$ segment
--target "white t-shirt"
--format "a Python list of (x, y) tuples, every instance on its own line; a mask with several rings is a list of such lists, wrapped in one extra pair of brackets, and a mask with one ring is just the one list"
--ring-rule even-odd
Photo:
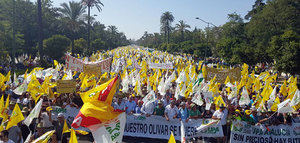
[(142, 113), (147, 114), (153, 114), (154, 108), (154, 103), (152, 102), (148, 102), (142, 106), (141, 111)]
[(173, 118), (177, 113), (178, 115), (178, 109), (175, 105), (172, 109), (171, 106), (172, 105), (167, 105), (165, 109), (165, 113), (166, 113), (169, 119), (173, 119)]
[(213, 116), (221, 119), (221, 125), (226, 125), (226, 122), (228, 111), (227, 114), (225, 110), (227, 109), (223, 110), (222, 112), (219, 110), (215, 111), (213, 115)]
[(41, 113), (41, 118), (42, 118), (41, 122), (43, 123), (43, 126), (47, 128), (52, 126), (52, 123), (50, 122), (48, 114), (46, 112), (42, 112), (44, 113)]

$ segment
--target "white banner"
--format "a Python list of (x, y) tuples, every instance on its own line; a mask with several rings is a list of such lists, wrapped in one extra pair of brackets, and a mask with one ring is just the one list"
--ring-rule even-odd
[(230, 140), (231, 143), (299, 143), (300, 141), (300, 123), (295, 123), (290, 126), (291, 125), (287, 125), (271, 126), (267, 127), (263, 125), (259, 126), (250, 125), (245, 122), (238, 121), (234, 121), (232, 124)]
[(83, 66), (84, 64), (82, 60), (81, 59), (77, 59), (77, 58), (70, 56), (72, 55), (67, 54), (66, 57), (66, 62), (65, 60), (66, 68), (72, 71), (74, 71), (83, 72)]
[(117, 119), (107, 124), (105, 124), (101, 127), (95, 131), (92, 131), (92, 132), (95, 142), (100, 143), (121, 143), (122, 141), (124, 131), (124, 127), (126, 122), (126, 115), (124, 112), (117, 117)]
[[(177, 119), (172, 120), (168, 121), (163, 117), (161, 116), (155, 116), (153, 115), (149, 117), (146, 117), (142, 115), (134, 114), (136, 115), (133, 115), (127, 116), (127, 119), (124, 132), (124, 136), (143, 137), (150, 138), (165, 139), (169, 139), (171, 132), (171, 130), (174, 134), (176, 140), (180, 140), (181, 138), (181, 125), (179, 120)], [(198, 137), (202, 136), (203, 137), (221, 137), (223, 136), (223, 132), (222, 128), (220, 124), (217, 124), (211, 125), (205, 129), (201, 131), (197, 131), (197, 128), (204, 124), (208, 123), (209, 121), (210, 120), (205, 120), (200, 119), (196, 120), (191, 120), (187, 122), (183, 122), (185, 127), (185, 137), (187, 138)]]
[(173, 64), (171, 63), (147, 63), (149, 64), (149, 68), (156, 69), (173, 69)]
[(74, 71), (83, 72), (83, 68), (84, 64), (95, 65), (97, 65), (101, 67), (101, 72), (110, 72), (110, 67), (112, 62), (112, 58), (108, 58), (104, 60), (96, 62), (87, 62), (87, 63), (82, 60), (71, 56), (72, 55), (67, 54), (66, 57), (66, 62), (65, 60), (66, 68), (71, 70)]

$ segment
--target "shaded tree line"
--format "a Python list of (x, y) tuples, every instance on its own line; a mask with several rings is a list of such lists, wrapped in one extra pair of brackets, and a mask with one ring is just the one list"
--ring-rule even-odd
[(300, 74), (300, 49), (299, 38), (300, 12), (299, 14), (300, 6), (299, 1), (295, 0), (256, 0), (251, 9), (243, 19), (238, 13), (228, 14), (228, 20), (225, 24), (218, 26), (213, 26), (202, 29), (191, 29), (189, 25), (183, 21), (179, 21), (175, 26), (171, 26), (175, 19), (171, 12), (166, 12), (161, 15), (161, 33), (151, 33), (145, 32), (143, 36), (137, 40), (137, 43), (144, 46), (158, 49), (174, 53), (179, 53), (183, 52), (193, 54), (195, 57), (202, 58), (211, 56), (216, 57), (220, 57), (230, 64), (237, 64), (246, 63), (250, 65), (254, 65), (258, 63), (267, 63), (273, 65), (279, 72), (287, 72), (293, 74)]
[(60, 59), (64, 52), (70, 51), (74, 54), (88, 55), (97, 50), (104, 50), (116, 48), (116, 47), (130, 44), (124, 33), (119, 31), (114, 25), (107, 26), (95, 20), (95, 15), (90, 16), (90, 8), (95, 7), (100, 12), (103, 5), (100, 0), (93, 0), (71, 1), (66, 3), (62, 3), (59, 7), (54, 7), (51, 0), (41, 0), (42, 27), (43, 25), (42, 33), (43, 45), (41, 50), (38, 49), (39, 30), (38, 25), (38, 3), (25, 0), (0, 0), (0, 56), (2, 61), (5, 60), (8, 54), (12, 57), (26, 53), (35, 56), (42, 50), (44, 54), (47, 57)]

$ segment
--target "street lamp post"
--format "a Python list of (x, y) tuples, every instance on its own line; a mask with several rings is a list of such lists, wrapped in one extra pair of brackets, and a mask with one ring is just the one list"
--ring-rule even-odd
[[(209, 22), (203, 20), (198, 17), (196, 17), (196, 19), (201, 21), (207, 24), (207, 30), (209, 30), (210, 24), (214, 26), (214, 27), (218, 27), (213, 24)], [(208, 41), (209, 39), (208, 35), (209, 37), (208, 31), (206, 32), (207, 44), (207, 48), (205, 50), (205, 57), (204, 61), (206, 61), (207, 49), (208, 48), (210, 47), (208, 47), (209, 41)]]

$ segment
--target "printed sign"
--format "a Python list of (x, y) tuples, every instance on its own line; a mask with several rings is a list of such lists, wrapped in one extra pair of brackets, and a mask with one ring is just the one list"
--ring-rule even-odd
[(112, 58), (107, 58), (107, 59), (97, 62), (91, 62), (87, 63), (89, 66), (98, 67), (100, 68), (102, 73), (105, 72), (110, 72), (111, 65), (112, 61)]
[[(181, 124), (179, 120), (180, 119), (176, 119), (168, 121), (163, 117), (161, 116), (154, 116), (146, 117), (142, 115), (136, 114), (135, 115), (131, 115), (127, 116), (127, 119), (124, 132), (124, 136), (143, 137), (150, 138), (165, 139), (169, 139), (172, 130), (176, 140), (180, 140), (181, 138)], [(203, 136), (201, 137), (221, 137), (223, 136), (223, 132), (222, 128), (220, 124), (209, 125), (206, 129), (199, 131), (197, 128), (206, 124), (209, 120), (205, 120), (200, 119), (196, 120), (191, 120), (188, 122), (184, 122), (185, 131), (185, 135), (187, 139), (190, 138)]]
[(263, 125), (259, 126), (250, 125), (245, 122), (238, 121), (234, 121), (232, 124), (230, 140), (231, 143), (267, 143), (281, 143), (279, 142), (286, 143), (293, 143), (300, 142), (300, 123), (295, 123), (290, 126), (290, 125), (269, 126), (267, 129), (267, 127)]
[(240, 68), (230, 69), (221, 69), (206, 67), (207, 74), (205, 78), (206, 81), (208, 81), (212, 79), (216, 76), (216, 81), (220, 83), (224, 83), (227, 77), (228, 75), (231, 81), (232, 82), (236, 81), (240, 81), (241, 79), (241, 70)]
[(57, 83), (57, 92), (62, 93), (72, 93), (76, 92), (76, 84), (75, 80), (58, 80)]
[(92, 74), (98, 76), (102, 75), (101, 74), (101, 67), (97, 65), (91, 64), (84, 64), (84, 73), (88, 74)]
[(149, 63), (149, 68), (156, 69), (173, 69), (173, 64), (171, 63)]

